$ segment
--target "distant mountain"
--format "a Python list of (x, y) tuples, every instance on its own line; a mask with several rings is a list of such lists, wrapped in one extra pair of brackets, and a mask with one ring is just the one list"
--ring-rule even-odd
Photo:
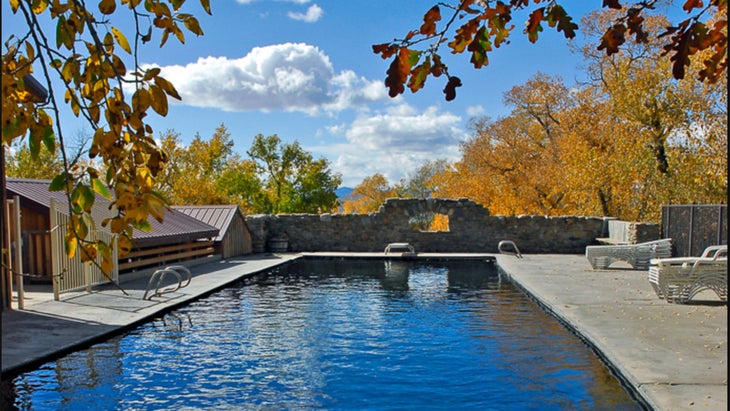
[(337, 189), (336, 188), (335, 193), (339, 199), (343, 201), (353, 192), (353, 188), (347, 187), (341, 187)]

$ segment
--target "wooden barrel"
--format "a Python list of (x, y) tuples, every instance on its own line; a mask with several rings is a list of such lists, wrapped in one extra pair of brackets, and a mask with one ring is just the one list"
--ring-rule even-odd
[(288, 239), (284, 238), (273, 238), (268, 240), (268, 248), (270, 252), (279, 253), (288, 251)]

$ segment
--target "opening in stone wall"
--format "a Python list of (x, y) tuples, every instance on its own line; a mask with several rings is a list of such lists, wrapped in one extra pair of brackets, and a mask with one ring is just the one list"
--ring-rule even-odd
[(409, 225), (412, 229), (424, 232), (446, 232), (450, 231), (449, 226), (449, 220), (448, 215), (439, 213), (429, 212), (423, 212), (409, 218)]

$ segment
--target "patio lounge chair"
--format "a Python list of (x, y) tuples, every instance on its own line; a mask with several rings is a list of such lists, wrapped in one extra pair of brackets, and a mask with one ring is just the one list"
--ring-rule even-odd
[(686, 303), (702, 290), (709, 289), (715, 292), (722, 301), (727, 301), (727, 245), (707, 247), (701, 257), (688, 257), (652, 259), (648, 277), (651, 284), (659, 298), (663, 298), (672, 303)]
[(656, 258), (671, 257), (671, 239), (667, 239), (669, 238), (647, 242), (627, 245), (612, 245), (590, 246), (586, 246), (586, 257), (589, 261), (593, 269), (603, 269), (607, 268), (613, 263), (620, 260), (627, 262), (634, 268), (643, 270), (648, 269), (649, 265), (651, 259)]

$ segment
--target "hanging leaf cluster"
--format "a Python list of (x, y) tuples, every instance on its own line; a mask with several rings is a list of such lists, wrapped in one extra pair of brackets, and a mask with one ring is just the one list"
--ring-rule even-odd
[[(393, 59), (386, 73), (385, 84), (392, 98), (404, 93), (406, 85), (414, 93), (421, 89), (429, 75), (437, 78), (443, 74), (448, 78), (443, 91), (447, 102), (456, 98), (456, 88), (463, 86), (460, 79), (450, 74), (439, 52), (444, 42), (452, 54), (467, 53), (475, 69), (489, 65), (489, 54), (496, 48), (509, 43), (509, 37), (514, 28), (513, 16), (522, 11), (529, 12), (523, 32), (531, 43), (536, 43), (545, 26), (562, 33), (566, 39), (574, 39), (578, 26), (566, 10), (556, 0), (512, 0), (506, 1), (462, 0), (454, 3), (440, 2), (424, 13), (422, 25), (418, 29), (409, 31), (404, 38), (372, 46), (373, 52), (385, 59)], [(685, 0), (682, 7), (688, 14), (688, 18), (674, 26), (670, 26), (658, 36), (666, 39), (664, 50), (673, 63), (673, 77), (683, 79), (692, 55), (705, 50), (713, 50), (702, 63), (704, 67), (698, 74), (700, 80), (715, 83), (727, 70), (727, 0), (711, 0), (707, 3), (697, 0)], [(637, 1), (632, 4), (618, 0), (604, 0), (602, 7), (621, 11), (620, 15), (606, 30), (597, 49), (610, 55), (616, 53), (629, 37), (639, 44), (648, 40), (644, 25), (646, 12), (653, 9), (658, 0)], [(442, 9), (447, 9), (449, 14), (440, 30), (438, 25), (442, 20)]]
[[(175, 87), (160, 75), (160, 68), (141, 69), (137, 64), (140, 45), (151, 41), (154, 32), (159, 34), (162, 47), (171, 35), (184, 44), (183, 28), (196, 35), (204, 34), (193, 14), (181, 12), (186, 0), (104, 0), (92, 3), (56, 0), (8, 0), (13, 13), (27, 22), (28, 33), (8, 38), (3, 55), (2, 80), (3, 145), (9, 145), (28, 136), (28, 145), (34, 158), (38, 158), (41, 145), (51, 153), (59, 146), (65, 164), (64, 171), (53, 179), (50, 190), (67, 192), (70, 213), (66, 250), (69, 257), (80, 251), (83, 260), (92, 261), (101, 254), (103, 269), (108, 272), (112, 262), (111, 245), (95, 240), (96, 222), (91, 214), (96, 194), (111, 199), (115, 213), (100, 223), (116, 234), (120, 256), (131, 248), (132, 228), (150, 231), (149, 217), (163, 221), (166, 202), (154, 189), (154, 182), (168, 158), (155, 142), (152, 129), (144, 120), (152, 112), (165, 117), (168, 111), (168, 98), (181, 99)], [(68, 105), (75, 116), (85, 119), (93, 130), (93, 139), (88, 155), (94, 161), (82, 168), (71, 168), (65, 152), (62, 128), (57, 119), (55, 127), (50, 113), (58, 113), (62, 104)], [(112, 24), (112, 16), (126, 13), (130, 15), (136, 29), (134, 37), (128, 38), (118, 26)], [(55, 25), (55, 33), (51, 33), (40, 21), (49, 18)], [(64, 85), (62, 90), (53, 90), (51, 77), (56, 77)], [(205, 13), (211, 14), (209, 0), (199, 0)], [(40, 69), (40, 74), (32, 75), (34, 66)]]

